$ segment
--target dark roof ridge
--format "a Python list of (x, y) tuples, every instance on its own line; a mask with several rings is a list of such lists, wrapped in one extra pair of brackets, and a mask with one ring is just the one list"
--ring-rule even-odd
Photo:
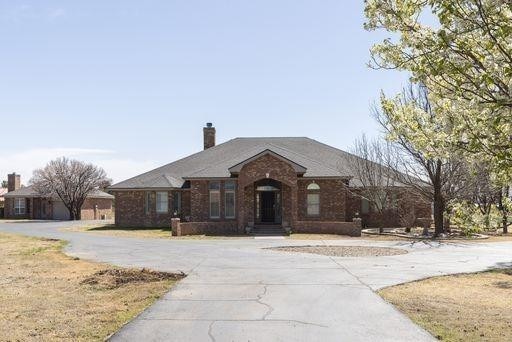
[(309, 139), (308, 137), (304, 136), (255, 136), (251, 137), (250, 136), (246, 137), (237, 137), (231, 140), (242, 139)]

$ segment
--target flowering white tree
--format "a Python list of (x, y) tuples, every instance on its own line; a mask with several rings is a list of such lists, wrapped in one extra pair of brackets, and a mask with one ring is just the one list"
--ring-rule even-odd
[[(368, 30), (384, 29), (395, 36), (373, 46), (371, 67), (377, 68), (396, 69), (412, 73), (412, 81), (424, 84), (430, 90), (430, 99), (435, 106), (438, 119), (450, 124), (450, 130), (440, 134), (439, 139), (470, 153), (479, 153), (490, 161), (496, 174), (506, 179), (512, 179), (512, 0), (365, 0), (365, 11), (367, 21), (364, 26)], [(438, 23), (429, 25), (421, 21), (424, 13), (432, 13)], [(404, 121), (410, 121), (414, 108), (409, 108), (402, 113)], [(414, 138), (418, 146), (430, 143), (419, 136)]]
[(70, 220), (79, 220), (81, 217), (81, 209), (88, 195), (95, 190), (111, 182), (107, 177), (105, 172), (102, 168), (75, 160), (71, 160), (64, 157), (49, 162), (44, 168), (35, 170), (31, 182), (35, 190), (42, 195), (48, 197), (56, 196), (60, 198), (70, 213)]

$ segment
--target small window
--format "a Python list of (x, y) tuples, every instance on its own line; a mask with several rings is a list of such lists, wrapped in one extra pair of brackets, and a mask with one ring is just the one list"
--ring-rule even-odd
[(315, 183), (312, 183), (308, 185), (307, 190), (320, 190), (320, 186), (319, 185)]
[(319, 216), (320, 214), (320, 192), (319, 194), (320, 187), (318, 184), (314, 183), (310, 183), (307, 187), (307, 215), (310, 216)]
[(221, 199), (220, 194), (220, 182), (210, 182), (209, 185), (209, 204), (210, 218), (215, 219), (216, 219), (220, 218), (220, 203)]
[(26, 204), (25, 198), (15, 198), (14, 207), (14, 214), (17, 215), (23, 215), (25, 214)]
[(236, 186), (234, 182), (228, 181), (230, 182), (226, 182), (224, 187), (225, 189), (225, 218), (235, 218), (235, 190)]
[(144, 210), (145, 214), (149, 214), (150, 213), (151, 203), (151, 192), (145, 192), (144, 201)]
[(176, 191), (176, 192), (173, 193), (173, 214), (176, 215), (180, 215), (181, 213), (181, 192)]
[(307, 215), (310, 216), (319, 216), (320, 214), (320, 194), (316, 193), (311, 193), (307, 195)]
[(159, 213), (168, 213), (168, 192), (157, 192), (156, 195), (156, 212)]

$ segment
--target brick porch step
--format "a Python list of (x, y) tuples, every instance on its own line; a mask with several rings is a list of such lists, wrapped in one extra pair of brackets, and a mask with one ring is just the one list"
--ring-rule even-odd
[(283, 236), (288, 235), (282, 226), (274, 225), (256, 225), (252, 230), (252, 235), (257, 236)]

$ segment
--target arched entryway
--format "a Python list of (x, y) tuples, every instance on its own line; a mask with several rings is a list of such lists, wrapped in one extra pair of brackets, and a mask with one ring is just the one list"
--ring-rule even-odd
[(254, 192), (255, 196), (254, 203), (255, 203), (254, 210), (255, 224), (268, 224), (273, 225), (282, 223), (282, 186), (281, 182), (271, 179), (265, 179), (254, 183)]

